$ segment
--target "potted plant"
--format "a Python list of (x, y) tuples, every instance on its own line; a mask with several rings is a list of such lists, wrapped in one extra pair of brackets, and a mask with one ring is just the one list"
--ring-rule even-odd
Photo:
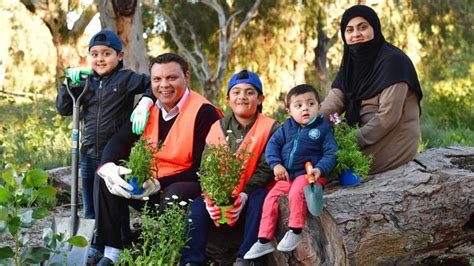
[(159, 150), (159, 147), (155, 149), (154, 145), (143, 138), (141, 138), (135, 142), (131, 150), (128, 160), (122, 160), (122, 165), (127, 168), (131, 169), (133, 171), (131, 173), (126, 175), (125, 179), (133, 188), (133, 190), (129, 192), (133, 195), (139, 195), (143, 193), (142, 187), (145, 180), (153, 176), (154, 171), (156, 164), (155, 165), (154, 155), (155, 151)]
[(205, 151), (198, 174), (200, 178), (201, 185), (204, 195), (210, 199), (215, 206), (219, 206), (221, 209), (221, 218), (217, 222), (223, 224), (229, 221), (225, 218), (226, 210), (232, 207), (233, 199), (235, 195), (233, 195), (234, 189), (238, 186), (241, 176), (245, 170), (245, 167), (251, 154), (243, 149), (242, 149), (237, 153), (232, 153), (228, 145), (224, 144), (218, 145), (209, 145)]
[(335, 137), (338, 147), (336, 163), (336, 167), (335, 169), (339, 176), (340, 184), (344, 186), (355, 185), (360, 184), (361, 179), (365, 178), (369, 173), (372, 161), (372, 156), (365, 155), (360, 150), (357, 144), (357, 133), (359, 129), (357, 126), (349, 126), (344, 119), (340, 119), (337, 113), (330, 116), (330, 120), (334, 125)]

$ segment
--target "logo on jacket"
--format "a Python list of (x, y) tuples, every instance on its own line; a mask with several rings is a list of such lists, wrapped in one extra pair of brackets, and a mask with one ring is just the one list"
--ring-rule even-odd
[(311, 129), (308, 134), (311, 139), (313, 140), (317, 140), (319, 138), (321, 134), (319, 129)]

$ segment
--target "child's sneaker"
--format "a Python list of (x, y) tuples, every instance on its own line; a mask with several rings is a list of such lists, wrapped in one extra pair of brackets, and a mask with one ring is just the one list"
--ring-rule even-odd
[(295, 234), (292, 230), (288, 230), (282, 240), (279, 243), (277, 247), (278, 250), (284, 252), (289, 252), (294, 250), (301, 242), (303, 240), (302, 233), (298, 234)]
[(87, 253), (87, 264), (92, 265), (94, 265), (98, 263), (103, 257), (103, 251), (99, 250), (99, 248), (95, 246), (92, 245), (88, 248)]
[(247, 260), (255, 259), (270, 253), (274, 251), (275, 249), (272, 244), (271, 242), (266, 242), (268, 243), (263, 244), (259, 241), (257, 241), (244, 256), (244, 259)]

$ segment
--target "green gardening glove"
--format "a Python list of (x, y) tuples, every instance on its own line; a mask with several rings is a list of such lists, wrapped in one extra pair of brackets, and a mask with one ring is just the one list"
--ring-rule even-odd
[(153, 106), (153, 102), (150, 98), (146, 97), (142, 97), (140, 101), (136, 107), (135, 108), (130, 118), (130, 120), (132, 123), (132, 132), (138, 135), (142, 135), (141, 134), (145, 128), (149, 117), (150, 112), (150, 108)]
[(70, 79), (72, 85), (79, 85), (83, 80), (87, 79), (88, 76), (92, 74), (92, 71), (77, 69), (79, 68), (69, 68), (67, 69), (66, 70), (66, 78)]

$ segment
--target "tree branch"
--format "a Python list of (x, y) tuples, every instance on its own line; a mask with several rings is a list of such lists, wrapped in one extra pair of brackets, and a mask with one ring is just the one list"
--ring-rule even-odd
[[(32, 1), (28, 0), (21, 0), (21, 2), (31, 13), (35, 13), (36, 9), (36, 7), (34, 3)], [(37, 4), (39, 3), (37, 2), (36, 2)]]
[(82, 35), (85, 29), (95, 15), (97, 14), (98, 10), (98, 6), (94, 3), (92, 3), (85, 8), (81, 14), (79, 18), (74, 24), (71, 31), (73, 35), (76, 35), (73, 37), (79, 37), (79, 35)]
[(253, 16), (257, 10), (259, 5), (261, 2), (261, 0), (256, 0), (254, 4), (251, 9), (247, 12), (246, 16), (239, 26), (237, 30), (231, 34), (231, 35), (229, 38), (229, 42), (231, 43), (235, 42), (234, 41), (237, 37), (240, 34), (250, 21)]
[(336, 33), (330, 38), (328, 42), (328, 46), (329, 48), (333, 46), (336, 42), (338, 38), (338, 32), (340, 31), (336, 31)]
[(207, 80), (211, 79), (212, 75), (210, 68), (208, 64), (208, 59), (206, 55), (205, 55), (199, 42), (195, 32), (191, 24), (185, 19), (184, 20), (184, 24), (188, 30), (190, 34), (190, 36), (194, 44), (195, 48), (194, 47), (194, 52), (199, 58), (201, 62), (201, 69), (205, 76), (206, 81)]
[(170, 17), (161, 7), (157, 6), (156, 7), (157, 10), (160, 14), (168, 23), (169, 28), (169, 32), (178, 48), (180, 50), (183, 52), (183, 56), (187, 59), (191, 66), (194, 70), (197, 77), (201, 84), (204, 84), (205, 80), (205, 76), (200, 70), (198, 64), (196, 60), (192, 54), (185, 46), (178, 35), (173, 21)]

